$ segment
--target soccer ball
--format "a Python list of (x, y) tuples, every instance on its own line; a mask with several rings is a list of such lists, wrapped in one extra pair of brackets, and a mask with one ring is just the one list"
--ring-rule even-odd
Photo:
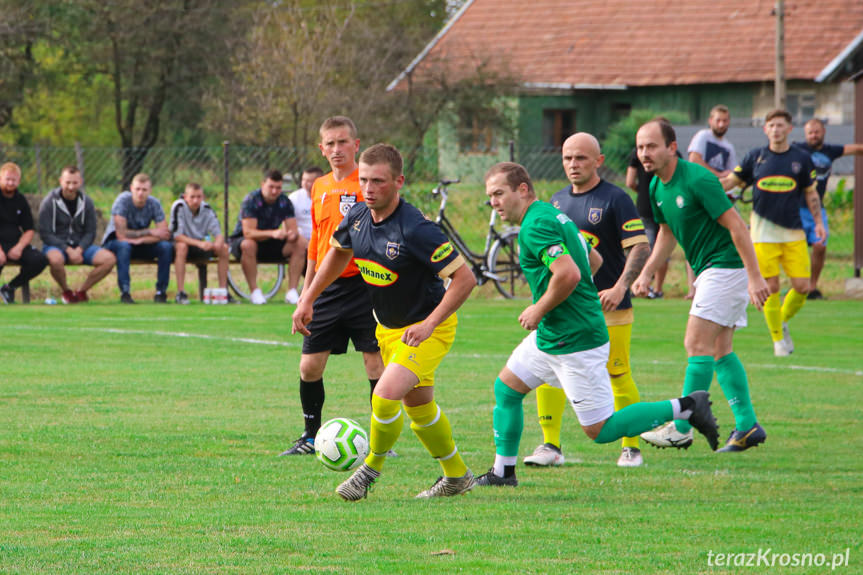
[(338, 471), (347, 471), (360, 465), (369, 452), (369, 441), (367, 433), (356, 421), (346, 418), (334, 418), (323, 424), (316, 435), (314, 445), (317, 458), (327, 468)]

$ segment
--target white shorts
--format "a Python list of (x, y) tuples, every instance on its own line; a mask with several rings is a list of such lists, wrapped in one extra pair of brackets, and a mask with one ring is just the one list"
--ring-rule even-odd
[(614, 412), (614, 399), (606, 364), (609, 356), (609, 343), (590, 350), (561, 355), (551, 355), (538, 349), (536, 341), (536, 332), (532, 331), (512, 353), (506, 364), (510, 371), (525, 383), (532, 390), (545, 383), (563, 389), (582, 426), (587, 426), (607, 420)]
[(747, 325), (746, 309), (749, 302), (748, 279), (745, 269), (713, 268), (708, 268), (697, 277), (694, 283), (696, 289), (690, 310), (690, 314), (723, 326), (741, 328)]

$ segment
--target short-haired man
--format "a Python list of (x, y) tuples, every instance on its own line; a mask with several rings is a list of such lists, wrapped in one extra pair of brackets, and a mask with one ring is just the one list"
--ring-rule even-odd
[(170, 230), (173, 236), (175, 254), (174, 261), (177, 284), (177, 293), (174, 300), (179, 304), (189, 304), (189, 298), (184, 289), (186, 261), (190, 260), (207, 260), (213, 257), (217, 257), (217, 272), (219, 288), (227, 289), (227, 277), (230, 254), (220, 228), (218, 217), (212, 207), (204, 201), (204, 191), (201, 185), (191, 181), (185, 188), (183, 195), (171, 205), (171, 215)]
[(810, 154), (816, 173), (816, 188), (822, 204), (821, 213), (825, 236), (823, 242), (818, 242), (815, 233), (815, 223), (808, 206), (802, 202), (800, 206), (800, 216), (808, 245), (812, 247), (811, 258), (811, 266), (810, 289), (807, 299), (823, 299), (823, 293), (816, 287), (825, 262), (827, 242), (829, 238), (829, 230), (827, 213), (823, 206), (823, 202), (827, 186), (832, 170), (833, 161), (844, 155), (863, 155), (863, 143), (841, 145), (824, 143), (826, 131), (824, 122), (814, 117), (804, 125), (805, 142), (793, 142), (792, 145), (798, 147)]
[(19, 262), (20, 266), (19, 273), (8, 283), (0, 286), (0, 300), (4, 303), (14, 303), (14, 291), (39, 274), (47, 266), (47, 260), (43, 254), (30, 245), (35, 233), (32, 212), (26, 199), (18, 190), (21, 179), (21, 170), (16, 164), (9, 162), (0, 166), (0, 273), (8, 261)]
[(239, 260), (251, 294), (250, 299), (253, 304), (259, 305), (268, 302), (257, 284), (257, 269), (258, 261), (289, 259), (288, 293), (297, 293), (297, 288), (305, 263), (304, 258), (307, 242), (298, 232), (292, 203), (282, 191), (283, 174), (277, 170), (269, 170), (264, 176), (261, 187), (251, 192), (243, 199), (236, 227), (231, 237), (231, 253)]
[[(59, 181), (60, 186), (51, 190), (40, 205), (38, 220), (39, 233), (43, 243), (42, 251), (48, 260), (51, 274), (62, 291), (62, 302), (70, 304), (88, 301), (87, 291), (111, 272), (116, 260), (114, 254), (94, 243), (97, 231), (97, 217), (93, 200), (82, 191), (83, 179), (78, 167), (68, 166), (62, 169)], [(67, 284), (66, 263), (94, 266), (79, 288), (73, 291)]]
[[(450, 423), (434, 399), (435, 370), (452, 345), (457, 325), (456, 311), (465, 301), (476, 284), (473, 274), (438, 226), (426, 219), (420, 211), (402, 199), (398, 193), (404, 183), (402, 157), (394, 147), (377, 143), (362, 153), (359, 165), (359, 177), (366, 203), (357, 203), (347, 213), (331, 239), (333, 247), (324, 258), (311, 285), (304, 291), (293, 317), (293, 330), (308, 334), (306, 326), (313, 317), (312, 303), (327, 285), (336, 280), (352, 258), (356, 259), (372, 300), (378, 323), (377, 336), (386, 365), (372, 397), (370, 452), (364, 462), (336, 491), (345, 500), (361, 500), (379, 476), (388, 453), (397, 440), (403, 428), (402, 406), (412, 422), (410, 426), (428, 451), (441, 465), (444, 474), (430, 488), (418, 494), (418, 499), (464, 494), (474, 488), (474, 477), (463, 461), (453, 439)], [(442, 278), (452, 278), (446, 290)]]
[[(321, 425), (325, 393), (323, 377), (329, 355), (346, 353), (349, 341), (353, 342), (355, 350), (362, 353), (364, 367), (370, 386), (370, 400), (384, 367), (375, 333), (377, 323), (372, 312), (372, 301), (356, 263), (351, 260), (336, 279), (314, 299), (306, 300), (313, 308), (313, 319), (304, 335), (299, 369), (300, 373), (299, 391), (305, 430), (281, 456), (314, 454), (314, 439)], [(330, 239), (352, 206), (364, 199), (359, 180), (359, 173), (356, 157), (360, 145), (355, 124), (349, 117), (334, 116), (326, 119), (319, 129), (320, 140), (319, 148), (331, 167), (331, 172), (315, 180), (312, 189), (312, 231), (309, 243), (306, 285), (311, 285), (317, 270), (331, 248)]]
[(609, 339), (598, 292), (590, 277), (602, 263), (602, 257), (592, 249), (571, 219), (550, 204), (538, 200), (527, 171), (519, 164), (504, 162), (491, 167), (485, 176), (486, 194), (493, 208), (510, 224), (519, 226), (519, 262), (534, 298), (518, 317), (519, 325), (530, 332), (512, 353), (494, 383), (495, 405), (493, 419), (496, 452), (493, 467), (477, 479), (477, 486), (518, 486), (515, 470), (523, 425), (523, 402), (526, 395), (544, 382), (563, 389), (586, 435), (597, 443), (607, 443), (645, 431), (662, 422), (677, 418), (687, 419), (707, 438), (712, 450), (717, 446), (718, 428), (710, 408), (709, 393), (698, 391), (686, 397), (652, 403), (633, 403), (616, 412), (607, 366), (609, 355)]
[[(573, 221), (590, 244), (602, 257), (604, 264), (594, 273), (594, 279), (610, 339), (610, 349), (607, 367), (610, 376), (616, 411), (639, 401), (640, 396), (630, 368), (630, 342), (634, 315), (630, 298), (629, 287), (639, 274), (650, 253), (648, 240), (634, 203), (626, 192), (600, 177), (598, 170), (605, 160), (596, 137), (586, 133), (577, 133), (567, 138), (562, 147), (563, 167), (571, 184), (553, 195), (550, 202)], [(525, 464), (543, 466), (563, 464), (564, 458), (560, 448), (561, 419), (566, 406), (566, 396), (562, 389), (543, 384), (537, 390), (537, 405), (544, 441), (532, 454), (524, 459)], [(640, 466), (643, 461), (637, 437), (624, 437), (618, 465), (622, 467)]]
[(157, 279), (154, 303), (167, 303), (167, 289), (170, 277), (170, 267), (173, 255), (173, 248), (166, 218), (160, 201), (151, 195), (152, 183), (148, 175), (140, 173), (133, 177), (129, 190), (119, 194), (112, 206), (110, 219), (102, 240), (103, 247), (113, 252), (117, 260), (117, 274), (122, 303), (135, 304), (131, 292), (130, 268), (132, 259), (157, 260)]
[[(637, 149), (645, 169), (655, 174), (650, 193), (653, 212), (660, 227), (654, 250), (632, 288), (636, 294), (646, 293), (654, 268), (668, 256), (679, 241), (696, 275), (696, 290), (690, 310), (684, 343), (688, 357), (683, 388), (684, 395), (700, 390), (709, 390), (715, 369), (718, 382), (730, 406), (735, 419), (735, 427), (721, 451), (741, 451), (762, 443), (767, 435), (757, 421), (750, 397), (746, 371), (733, 349), (734, 330), (747, 324), (746, 308), (749, 300), (760, 309), (768, 294), (767, 285), (759, 272), (757, 259), (744, 222), (729, 200), (715, 175), (702, 166), (678, 158), (675, 153), (677, 145), (674, 129), (667, 120), (659, 119), (646, 123), (637, 131)], [(693, 433), (688, 421), (674, 421), (653, 431), (641, 434), (642, 439), (658, 447), (686, 448), (692, 443)]]
[(715, 106), (711, 109), (708, 121), (709, 128), (700, 130), (692, 137), (688, 149), (688, 161), (705, 167), (720, 178), (729, 174), (737, 165), (737, 159), (734, 145), (725, 137), (730, 123), (730, 113), (727, 107), (721, 104)]
[(304, 170), (301, 177), (301, 186), (290, 194), (289, 197), (293, 205), (298, 228), (299, 232), (308, 242), (311, 238), (312, 230), (312, 216), (311, 218), (312, 207), (311, 192), (315, 181), (324, 175), (322, 168), (315, 166), (311, 166)]
[[(778, 109), (768, 113), (765, 119), (764, 131), (769, 141), (769, 145), (751, 150), (733, 172), (722, 179), (722, 185), (727, 190), (739, 186), (753, 184), (753, 207), (751, 215), (750, 230), (761, 273), (766, 279), (771, 294), (764, 305), (764, 315), (774, 346), (774, 356), (788, 356), (795, 350), (787, 324), (803, 306), (810, 288), (810, 261), (799, 206), (805, 202), (815, 223), (814, 233), (817, 244), (824, 244), (826, 235), (822, 219), (821, 202), (816, 188), (814, 166), (810, 155), (797, 147), (792, 147), (788, 139), (793, 127), (791, 115), (787, 111)], [(789, 277), (792, 286), (781, 305), (779, 294), (780, 285), (779, 278), (780, 265)]]

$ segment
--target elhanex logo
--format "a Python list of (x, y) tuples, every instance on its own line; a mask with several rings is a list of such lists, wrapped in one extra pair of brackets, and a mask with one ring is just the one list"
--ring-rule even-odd
[(387, 242), (386, 251), (386, 255), (388, 259), (393, 260), (399, 256), (399, 252), (400, 244), (393, 242)]
[(396, 282), (398, 278), (398, 274), (373, 261), (364, 259), (354, 259), (364, 280), (367, 283), (374, 286), (383, 287), (391, 285)]
[(770, 176), (760, 179), (756, 184), (759, 190), (772, 193), (786, 193), (794, 191), (796, 188), (796, 181), (792, 178), (788, 176)]
[(640, 218), (636, 218), (625, 222), (622, 226), (623, 231), (630, 232), (639, 231), (644, 230), (644, 224)]
[(432, 263), (437, 263), (445, 259), (454, 252), (454, 248), (450, 242), (446, 242), (436, 248), (432, 254), (430, 259)]

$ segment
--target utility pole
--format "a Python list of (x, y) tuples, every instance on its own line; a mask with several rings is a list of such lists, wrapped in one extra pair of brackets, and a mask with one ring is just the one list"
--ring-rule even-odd
[(786, 109), (786, 88), (785, 65), (784, 34), (785, 29), (784, 16), (784, 0), (776, 0), (774, 11), (776, 19), (775, 42), (775, 85), (774, 87), (775, 99), (774, 98), (775, 108), (782, 109)]

